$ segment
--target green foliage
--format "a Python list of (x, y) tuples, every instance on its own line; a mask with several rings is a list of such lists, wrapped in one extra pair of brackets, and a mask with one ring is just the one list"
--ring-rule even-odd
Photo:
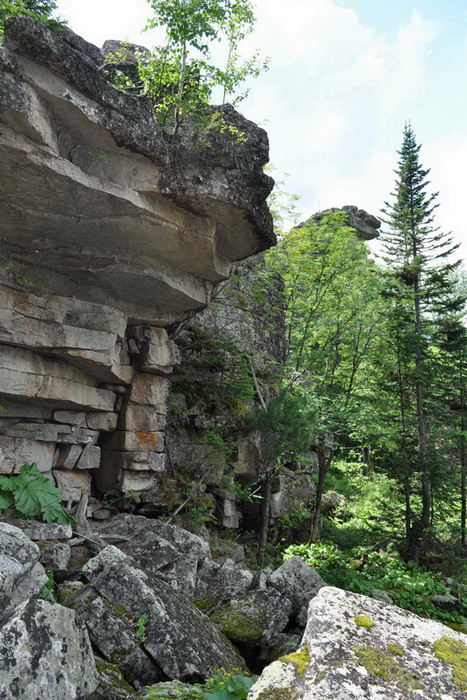
[(44, 567), (44, 569), (48, 579), (46, 584), (45, 584), (38, 597), (43, 600), (55, 601), (55, 582), (54, 571), (48, 568), (49, 567)]
[(429, 599), (434, 595), (447, 595), (449, 591), (441, 574), (425, 571), (413, 562), (405, 563), (397, 553), (388, 551), (374, 551), (366, 547), (359, 547), (346, 551), (341, 550), (333, 543), (325, 541), (310, 545), (291, 545), (284, 551), (284, 557), (298, 556), (316, 569), (328, 584), (368, 596), (374, 588), (387, 591), (398, 606), (423, 616), (444, 621), (457, 622), (467, 622), (467, 599), (462, 600), (462, 613), (444, 611)]
[[(241, 83), (249, 76), (256, 76), (267, 67), (267, 62), (261, 61), (258, 53), (241, 65), (237, 51), (238, 43), (253, 29), (254, 21), (253, 8), (249, 0), (148, 0), (153, 10), (153, 16), (148, 23), (148, 28), (161, 26), (165, 29), (167, 40), (165, 47), (155, 49), (150, 57), (144, 57), (140, 62), (140, 76), (146, 93), (152, 98), (156, 116), (162, 125), (169, 127), (172, 132), (176, 133), (183, 119), (188, 115), (191, 121), (195, 119), (202, 123), (204, 130), (215, 129), (229, 132), (237, 138), (243, 138), (238, 129), (226, 122), (221, 112), (208, 109), (213, 89), (219, 85), (223, 91), (223, 103), (228, 98), (235, 103), (247, 94), (231, 99)], [(210, 54), (210, 44), (221, 41), (227, 45), (227, 55), (224, 68), (220, 68), (213, 63)], [(190, 57), (190, 51), (195, 53), (195, 57)]]
[(136, 635), (141, 641), (145, 641), (146, 637), (146, 629), (149, 619), (147, 615), (142, 615), (137, 619), (136, 624)]
[(40, 518), (45, 522), (68, 523), (74, 524), (74, 519), (61, 504), (61, 495), (59, 490), (49, 479), (39, 472), (35, 463), (22, 465), (19, 475), (13, 476), (0, 476), (0, 512), (13, 508), (17, 513), (28, 518)]
[(53, 0), (0, 0), (0, 39), (3, 34), (5, 20), (11, 16), (28, 16), (38, 20), (46, 24), (53, 30), (58, 30), (64, 23), (56, 19), (51, 19), (51, 15), (57, 8), (57, 3)]
[(250, 689), (259, 677), (257, 676), (245, 675), (241, 673), (235, 673), (240, 669), (235, 669), (228, 671), (221, 669), (214, 673), (213, 677), (208, 680), (206, 684), (206, 691), (204, 694), (204, 700), (238, 700), (238, 698), (246, 698)]

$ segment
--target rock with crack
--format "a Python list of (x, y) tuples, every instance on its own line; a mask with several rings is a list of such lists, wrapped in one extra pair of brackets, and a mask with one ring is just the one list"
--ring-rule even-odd
[(211, 622), (181, 594), (155, 575), (149, 576), (137, 566), (133, 559), (114, 546), (108, 546), (82, 568), (94, 588), (114, 606), (123, 606), (129, 615), (135, 620), (144, 615), (148, 618), (143, 646), (147, 653), (152, 657), (169, 679), (176, 679), (184, 681), (196, 681), (209, 678), (216, 669), (237, 667), (245, 670), (243, 659), (216, 626)]
[(47, 581), (47, 576), (43, 567), (39, 562), (40, 552), (38, 546), (34, 543), (18, 528), (3, 521), (0, 525), (0, 622), (6, 620), (15, 612), (15, 608), (31, 597), (37, 596)]
[(296, 616), (300, 626), (305, 627), (307, 610), (310, 600), (315, 596), (321, 588), (327, 585), (315, 569), (305, 563), (301, 558), (293, 556), (288, 559), (271, 574), (268, 583), (274, 588), (291, 601), (292, 607), (292, 615)]
[(256, 590), (250, 591), (235, 599), (230, 601), (228, 605), (210, 615), (210, 619), (217, 624), (226, 636), (234, 642), (254, 647), (262, 644), (269, 645), (276, 636), (283, 631), (289, 620), (291, 605), (290, 601), (271, 588), (264, 590)]
[(280, 659), (267, 667), (248, 695), (248, 700), (421, 700), (462, 700), (467, 696), (467, 645), (465, 635), (454, 631), (437, 621), (423, 619), (398, 607), (383, 604), (370, 598), (331, 587), (325, 587), (320, 590), (309, 606), (308, 623), (299, 650)]
[(183, 529), (161, 521), (131, 514), (120, 514), (109, 521), (95, 526), (98, 532), (115, 538), (114, 542), (122, 551), (132, 556), (141, 568), (148, 574), (157, 573), (162, 574), (164, 578), (170, 582), (172, 587), (179, 589), (185, 596), (192, 598), (195, 594), (198, 569), (202, 567), (205, 562), (211, 559), (210, 551), (207, 542), (198, 536)]

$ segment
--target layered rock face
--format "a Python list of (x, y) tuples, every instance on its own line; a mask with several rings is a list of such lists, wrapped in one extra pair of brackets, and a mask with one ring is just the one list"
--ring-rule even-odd
[(225, 119), (243, 132), (241, 142), (218, 133), (202, 134), (188, 127), (176, 136), (166, 135), (155, 121), (146, 97), (118, 93), (103, 78), (101, 52), (65, 27), (59, 36), (30, 18), (11, 18), (6, 22), (4, 46), (0, 47), (0, 200), (2, 211), (2, 256), (0, 262), (0, 403), (7, 411), (0, 416), (0, 473), (12, 474), (25, 462), (36, 462), (40, 470), (55, 477), (66, 501), (73, 503), (91, 487), (91, 473), (99, 490), (145, 491), (165, 468), (164, 438), (169, 390), (168, 376), (178, 361), (178, 352), (165, 329), (208, 304), (214, 285), (229, 275), (232, 263), (269, 247), (274, 241), (270, 216), (264, 201), (273, 183), (261, 170), (269, 155), (266, 133), (226, 106)]

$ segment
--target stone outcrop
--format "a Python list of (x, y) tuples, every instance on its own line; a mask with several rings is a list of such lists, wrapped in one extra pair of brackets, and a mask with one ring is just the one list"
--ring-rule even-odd
[(44, 569), (39, 562), (40, 550), (20, 529), (5, 523), (0, 523), (0, 576), (1, 580), (0, 617), (0, 697), (33, 700), (40, 698), (75, 699), (86, 697), (97, 687), (97, 679), (90, 641), (87, 633), (79, 623), (74, 612), (60, 605), (37, 598), (47, 580)]
[(467, 647), (465, 635), (454, 631), (439, 622), (423, 619), (414, 614), (363, 596), (326, 586), (314, 597), (309, 606), (307, 626), (299, 650), (276, 661), (267, 667), (248, 695), (248, 700), (384, 700), (399, 698), (410, 700), (462, 700), (467, 690)]
[(208, 304), (216, 284), (229, 276), (233, 262), (268, 248), (274, 241), (271, 219), (265, 201), (273, 182), (262, 170), (268, 156), (267, 134), (227, 106), (223, 107), (224, 119), (242, 132), (241, 140), (211, 131), (202, 134), (187, 123), (176, 136), (165, 133), (153, 117), (149, 101), (143, 96), (116, 91), (105, 79), (103, 53), (65, 27), (57, 34), (33, 19), (13, 17), (5, 22), (4, 44), (0, 48), (0, 163), (2, 226), (0, 277), (0, 405), (7, 409), (0, 417), (0, 474), (14, 474), (22, 464), (34, 462), (59, 485), (65, 501), (71, 505), (94, 486), (101, 492), (146, 492), (166, 470), (165, 440), (170, 374), (181, 358), (166, 329)]

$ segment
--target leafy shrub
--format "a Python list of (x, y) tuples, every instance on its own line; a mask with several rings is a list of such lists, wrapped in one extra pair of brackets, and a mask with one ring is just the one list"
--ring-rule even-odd
[(434, 595), (445, 595), (450, 593), (440, 573), (427, 572), (413, 562), (404, 562), (396, 552), (381, 551), (377, 552), (365, 547), (357, 547), (347, 551), (340, 550), (335, 544), (328, 542), (320, 542), (310, 545), (301, 544), (289, 546), (284, 553), (284, 559), (296, 555), (315, 568), (328, 584), (368, 596), (374, 588), (386, 591), (398, 606), (423, 616), (448, 622), (467, 622), (467, 599), (460, 601), (459, 606), (462, 613), (442, 610), (429, 599)]
[(234, 669), (231, 671), (227, 671), (220, 669), (207, 681), (206, 686), (207, 690), (204, 694), (204, 700), (238, 700), (238, 698), (246, 698), (250, 689), (257, 679), (257, 676), (248, 676), (241, 673), (235, 673), (241, 669)]
[(49, 479), (39, 472), (36, 463), (22, 465), (19, 475), (11, 476), (0, 476), (0, 513), (10, 509), (27, 518), (41, 518), (44, 522), (67, 523), (74, 524), (75, 520), (61, 504), (61, 495), (59, 490)]

